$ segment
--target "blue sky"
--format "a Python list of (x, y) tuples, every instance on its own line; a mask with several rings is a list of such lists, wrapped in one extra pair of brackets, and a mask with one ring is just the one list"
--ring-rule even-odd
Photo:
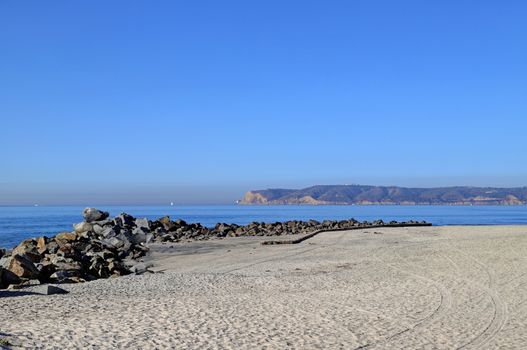
[(527, 186), (527, 3), (523, 1), (96, 1), (85, 1), (1, 1), (0, 6), (0, 204), (166, 203), (230, 203), (249, 189), (351, 183), (417, 186), (470, 185)]

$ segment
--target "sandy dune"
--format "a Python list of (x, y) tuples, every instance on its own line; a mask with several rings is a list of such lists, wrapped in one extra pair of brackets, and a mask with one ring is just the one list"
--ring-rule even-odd
[(323, 233), (298, 245), (261, 246), (259, 238), (237, 238), (215, 241), (157, 246), (152, 256), (157, 274), (119, 278), (65, 286), (71, 293), (66, 295), (47, 296), (8, 291), (0, 292), (0, 335), (7, 335), (11, 342), (24, 348), (50, 348), (203, 349), (470, 349), (524, 349), (527, 345), (527, 227), (514, 226), (476, 227), (448, 227), (377, 229)]

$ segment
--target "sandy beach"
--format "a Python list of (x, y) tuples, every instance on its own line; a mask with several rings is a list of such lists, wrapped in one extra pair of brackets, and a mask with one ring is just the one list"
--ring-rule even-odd
[(0, 333), (18, 348), (67, 349), (79, 348), (108, 349), (321, 349), (522, 349), (527, 343), (527, 226), (458, 226), (452, 227), (385, 228), (322, 233), (300, 244), (265, 246), (260, 244), (265, 238), (250, 237), (154, 246), (148, 259), (157, 273), (109, 279), (63, 286), (70, 294), (47, 296), (38, 294), (38, 287), (14, 291), (0, 291)]

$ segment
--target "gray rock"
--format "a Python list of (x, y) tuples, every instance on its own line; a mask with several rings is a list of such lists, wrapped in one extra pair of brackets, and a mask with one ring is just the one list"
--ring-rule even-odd
[(108, 238), (114, 237), (118, 234), (117, 233), (113, 228), (109, 227), (107, 228), (106, 228), (99, 234), (103, 237)]
[(139, 228), (135, 228), (132, 232), (132, 234), (131, 241), (135, 244), (137, 244), (146, 243), (147, 235)]
[(39, 285), (42, 283), (37, 279), (30, 279), (32, 280), (27, 280), (29, 281), (25, 282), (26, 284), (31, 286), (34, 285)]
[(119, 239), (121, 243), (118, 247), (120, 251), (124, 251), (127, 252), (131, 250), (132, 244), (126, 235), (122, 233), (115, 237)]
[(148, 219), (145, 218), (135, 219), (135, 223), (137, 227), (137, 228), (141, 228), (145, 229), (142, 231), (150, 231), (150, 225)]
[(121, 213), (120, 215), (114, 218), (114, 221), (117, 226), (133, 226), (134, 224), (135, 219), (131, 216), (125, 213)]
[(93, 224), (92, 227), (93, 232), (100, 235), (105, 229), (104, 227), (98, 224)]
[(0, 259), (0, 268), (8, 269), (9, 268), (10, 258), (9, 256), (5, 256), (1, 258)]
[(111, 224), (113, 220), (112, 221), (109, 217), (103, 220), (100, 220), (96, 222), (95, 223), (101, 226), (105, 226)]
[(81, 233), (89, 231), (91, 231), (93, 226), (90, 223), (86, 222), (80, 222), (82, 223), (74, 224), (73, 227), (75, 232), (77, 233)]
[(55, 265), (56, 269), (62, 271), (67, 271), (71, 272), (76, 271), (80, 271), (82, 267), (81, 267), (80, 263), (75, 261), (70, 261), (72, 262), (57, 262)]
[(152, 272), (148, 270), (151, 266), (152, 268), (152, 264), (148, 263), (141, 262), (134, 265), (130, 268), (130, 272), (136, 274), (142, 274), (146, 272)]
[(62, 282), (69, 282), (71, 277), (78, 277), (78, 272), (76, 271), (55, 271), (50, 277), (50, 279), (55, 281)]
[(83, 216), (85, 221), (89, 223), (94, 222), (105, 220), (107, 217), (108, 219), (109, 213), (107, 212), (101, 211), (95, 208), (85, 208), (83, 212)]
[(147, 244), (154, 241), (154, 235), (152, 233), (148, 233), (147, 235), (146, 233), (145, 243), (147, 243)]
[(56, 265), (60, 263), (64, 263), (73, 262), (73, 259), (69, 258), (65, 258), (64, 256), (55, 254), (48, 254), (46, 258), (52, 265)]
[(52, 254), (54, 254), (58, 252), (59, 246), (57, 242), (53, 241), (50, 241), (46, 246), (47, 253)]
[(124, 242), (118, 238), (114, 236), (115, 237), (112, 237), (101, 240), (101, 243), (105, 246), (109, 248), (118, 248), (123, 246), (124, 244)]

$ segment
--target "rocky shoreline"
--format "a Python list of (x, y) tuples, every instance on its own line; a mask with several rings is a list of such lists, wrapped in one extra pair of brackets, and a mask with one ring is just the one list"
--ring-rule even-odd
[(142, 259), (149, 250), (148, 244), (156, 242), (180, 242), (246, 236), (273, 236), (307, 234), (319, 231), (324, 231), (387, 226), (405, 226), (430, 225), (425, 222), (410, 221), (385, 223), (381, 220), (370, 222), (360, 222), (354, 219), (337, 221), (333, 220), (325, 220), (321, 222), (315, 220), (266, 223), (255, 222), (245, 225), (219, 223), (211, 228), (205, 227), (198, 223), (188, 223), (180, 219), (173, 221), (168, 216), (155, 220), (136, 218), (124, 213), (110, 219), (109, 213), (93, 208), (86, 208), (83, 212), (84, 221), (73, 225), (72, 232), (62, 232), (52, 237), (40, 237), (25, 240), (11, 251), (0, 250), (0, 289), (9, 288), (19, 288), (23, 286), (45, 283), (78, 283), (103, 278), (115, 277), (134, 273), (139, 274), (148, 271)]
[(527, 187), (506, 188), (484, 187), (466, 187), (462, 186), (431, 188), (411, 188), (391, 186), (346, 185), (318, 185), (300, 189), (272, 189), (248, 191), (238, 203), (244, 205), (523, 205), (527, 204)]

